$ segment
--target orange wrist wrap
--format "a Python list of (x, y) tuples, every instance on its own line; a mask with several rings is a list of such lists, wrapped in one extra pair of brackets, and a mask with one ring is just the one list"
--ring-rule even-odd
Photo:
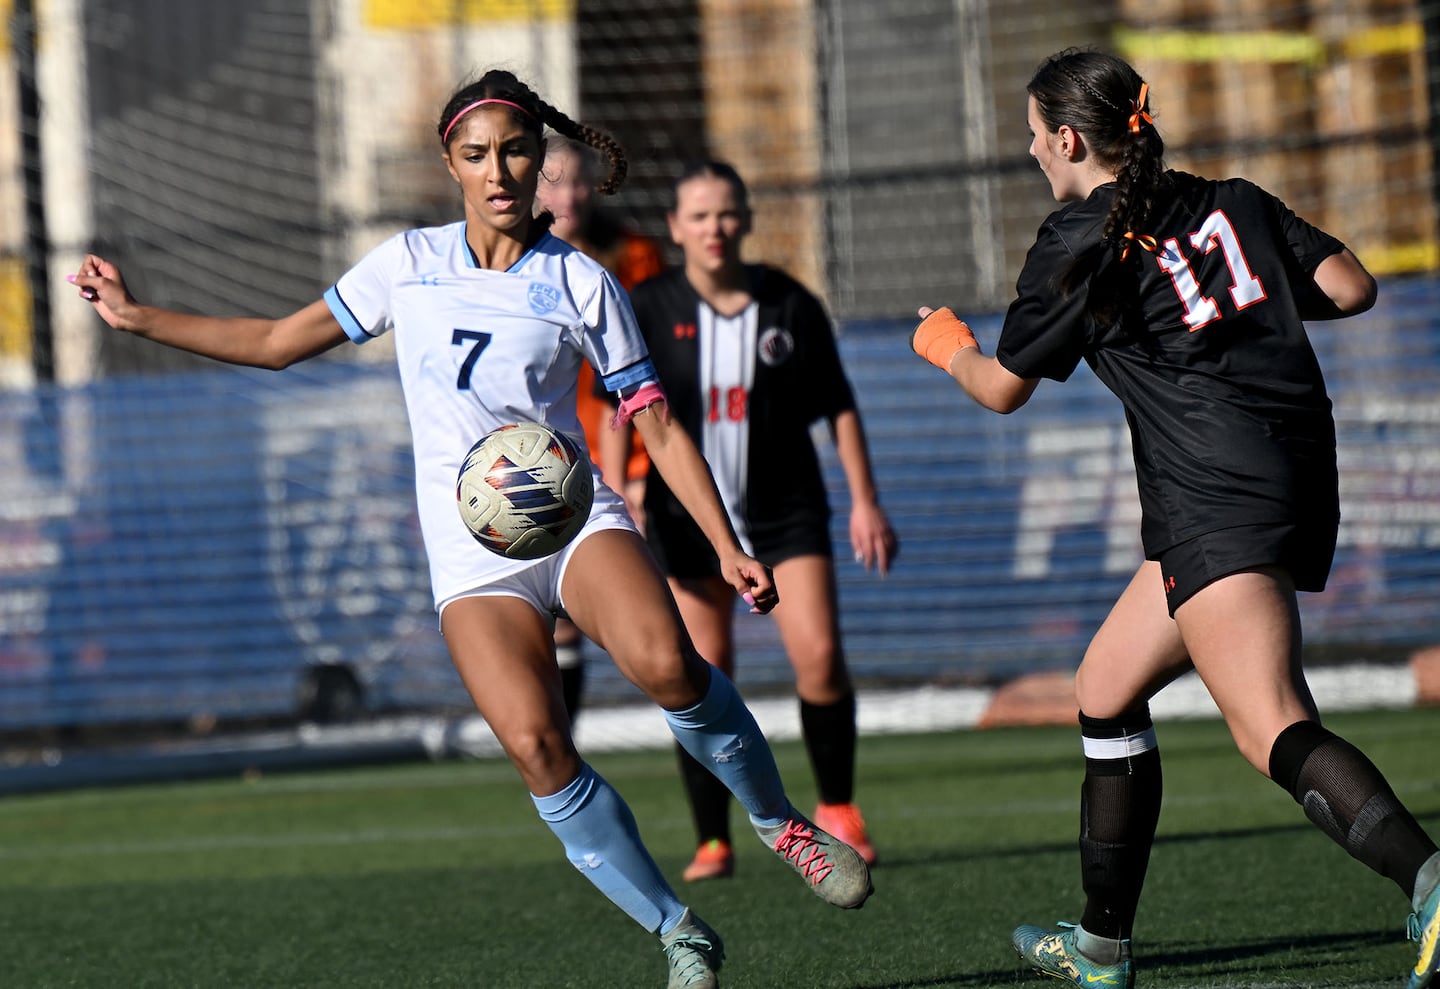
[(979, 346), (972, 332), (966, 323), (958, 318), (950, 308), (946, 307), (932, 311), (916, 328), (912, 335), (911, 344), (917, 354), (945, 372), (950, 374), (950, 362), (959, 350)]

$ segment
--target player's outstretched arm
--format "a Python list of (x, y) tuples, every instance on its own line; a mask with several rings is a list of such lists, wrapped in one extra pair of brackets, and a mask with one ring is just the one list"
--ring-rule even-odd
[(744, 552), (729, 520), (708, 465), (681, 424), (668, 414), (668, 406), (661, 400), (635, 414), (631, 421), (639, 431), (654, 464), (669, 487), (711, 543), (719, 557), (722, 575), (758, 614), (768, 612), (779, 602), (770, 569)]
[(278, 370), (328, 350), (346, 339), (345, 333), (322, 299), (291, 315), (277, 320), (239, 317), (212, 317), (178, 312), (140, 304), (131, 295), (117, 266), (100, 256), (87, 254), (77, 273), (67, 278), (109, 326), (175, 348), (230, 363)]
[(947, 372), (973, 400), (992, 411), (1008, 414), (1022, 407), (1034, 392), (1040, 379), (1023, 379), (1007, 369), (994, 358), (984, 355), (968, 326), (948, 308), (936, 309), (921, 307), (918, 311), (922, 321), (911, 336), (912, 348), (929, 362)]

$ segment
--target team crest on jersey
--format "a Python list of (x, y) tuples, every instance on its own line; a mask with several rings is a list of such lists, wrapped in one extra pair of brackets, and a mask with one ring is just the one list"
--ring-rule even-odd
[(528, 289), (528, 302), (533, 312), (538, 315), (543, 316), (553, 312), (559, 305), (561, 296), (559, 290), (545, 283), (532, 282)]
[(794, 338), (787, 330), (777, 327), (772, 327), (763, 331), (759, 337), (757, 349), (761, 361), (768, 366), (775, 367), (785, 362), (794, 352)]

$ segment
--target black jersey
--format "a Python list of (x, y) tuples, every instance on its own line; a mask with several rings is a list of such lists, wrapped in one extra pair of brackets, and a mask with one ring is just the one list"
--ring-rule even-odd
[[(634, 311), (669, 401), (669, 408), (710, 461), (722, 491), (737, 490), (742, 505), (730, 509), (740, 538), (749, 548), (761, 542), (775, 546), (786, 528), (801, 526), (826, 532), (830, 515), (824, 482), (810, 431), (812, 424), (856, 407), (851, 387), (841, 365), (830, 320), (817, 298), (784, 272), (765, 266), (748, 266), (752, 309), (734, 318), (748, 321), (749, 334), (737, 339), (706, 339), (724, 319), (701, 300), (679, 268), (636, 285), (631, 294)], [(694, 546), (698, 529), (653, 466), (646, 488), (647, 529), (652, 536), (668, 542), (670, 534)], [(741, 449), (731, 477), (723, 477), (711, 450), (706, 449), (707, 424), (739, 423)], [(738, 360), (745, 365), (743, 384), (712, 370), (721, 362)]]
[(1097, 242), (1116, 187), (1100, 186), (1088, 199), (1057, 211), (1044, 222), (1019, 278), (995, 354), (1003, 366), (1021, 377), (1065, 380), (1083, 358), (1123, 404), (1130, 429), (1143, 515), (1142, 536), (1147, 557), (1203, 533), (1240, 525), (1338, 519), (1334, 422), (1322, 375), (1299, 313), (1302, 301), (1314, 293), (1313, 273), (1324, 259), (1344, 249), (1339, 241), (1299, 218), (1274, 196), (1246, 180), (1211, 181), (1172, 171), (1177, 194), (1152, 224), (1159, 248), (1127, 263), (1140, 273), (1131, 283), (1138, 302), (1104, 327), (1087, 315), (1085, 287), (1066, 297), (1055, 283), (1079, 253)]

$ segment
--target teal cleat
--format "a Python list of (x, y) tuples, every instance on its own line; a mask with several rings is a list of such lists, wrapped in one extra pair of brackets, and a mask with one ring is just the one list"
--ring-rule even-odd
[(1419, 912), (1410, 914), (1408, 920), (1408, 932), (1410, 940), (1419, 942), (1419, 951), (1417, 961), (1409, 976), (1408, 989), (1421, 989), (1440, 984), (1436, 977), (1440, 972), (1440, 919), (1440, 885), (1427, 898)]
[(717, 974), (723, 963), (724, 951), (722, 942), (718, 934), (687, 908), (680, 921), (671, 931), (661, 936), (661, 943), (669, 964), (669, 978), (666, 989), (718, 989), (719, 983)]
[(1128, 956), (1128, 941), (1125, 956), (1119, 963), (1103, 964), (1091, 960), (1079, 951), (1076, 942), (1079, 927), (1062, 923), (1058, 931), (1032, 926), (1020, 926), (1013, 932), (1011, 941), (1018, 955), (1038, 973), (1080, 986), (1114, 989), (1133, 989), (1135, 982), (1133, 963)]

